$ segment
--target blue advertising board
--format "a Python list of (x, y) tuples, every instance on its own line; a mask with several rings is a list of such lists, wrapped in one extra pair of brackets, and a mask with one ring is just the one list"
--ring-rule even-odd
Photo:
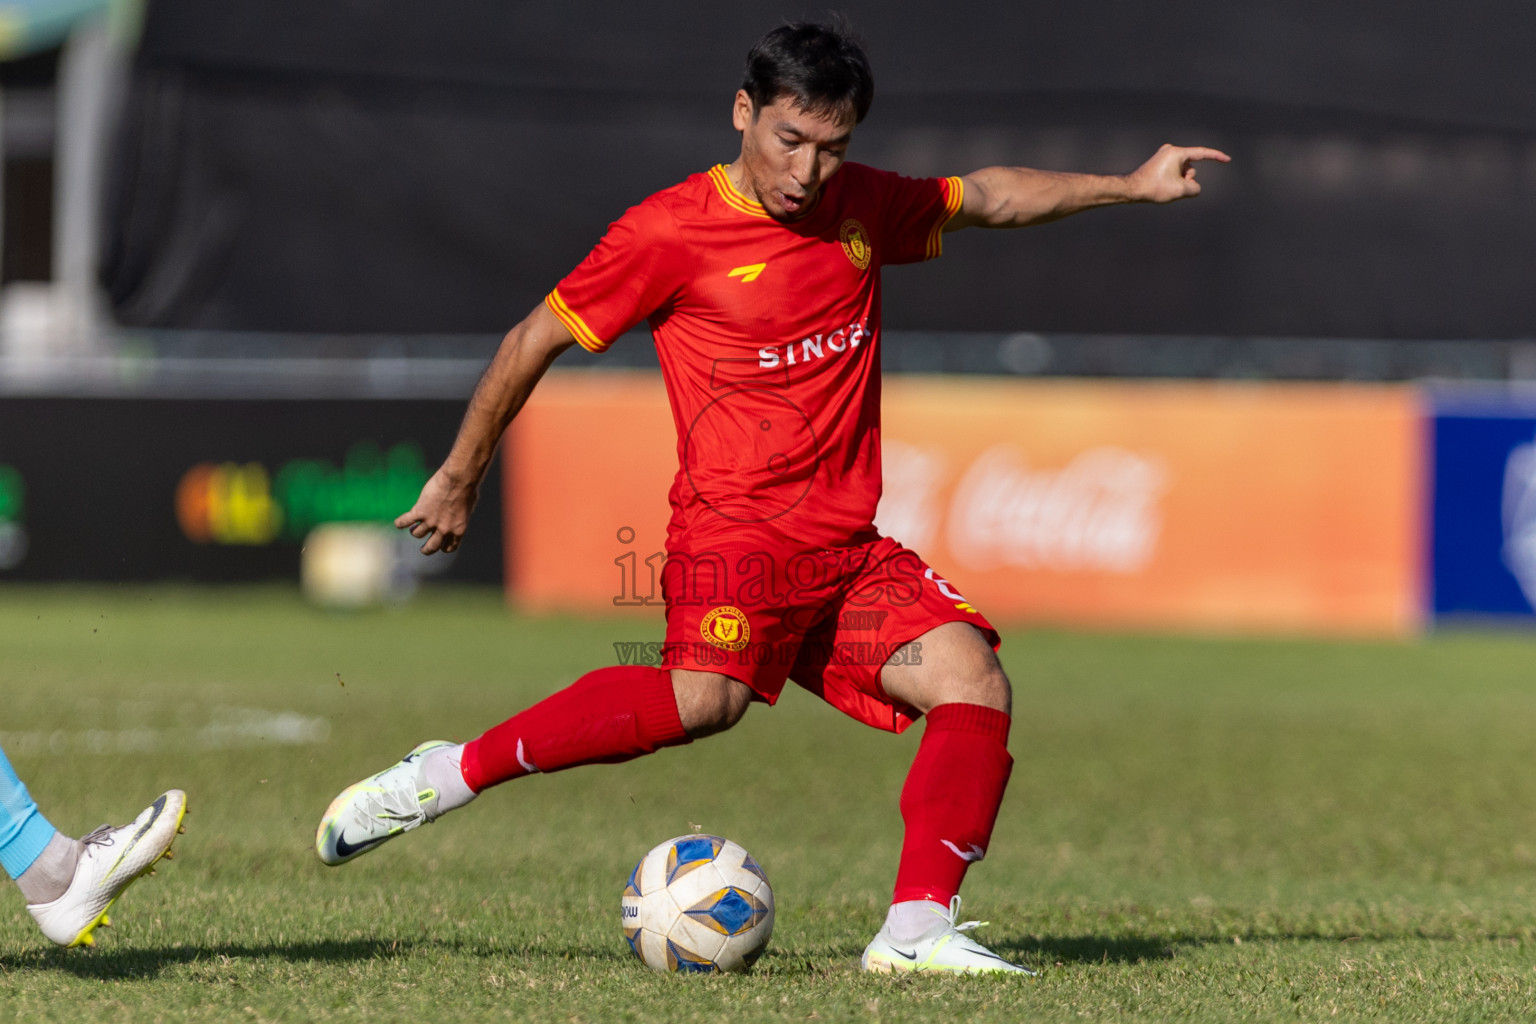
[(1536, 394), (1451, 392), (1432, 395), (1432, 487), (1431, 608), (1436, 620), (1449, 617), (1492, 618), (1536, 622)]

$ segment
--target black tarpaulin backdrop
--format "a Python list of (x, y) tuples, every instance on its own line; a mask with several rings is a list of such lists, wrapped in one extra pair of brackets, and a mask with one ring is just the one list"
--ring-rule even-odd
[[(1195, 203), (1097, 212), (1027, 232), (950, 235), (941, 261), (886, 272), (886, 326), (913, 329), (1407, 337), (1523, 337), (1536, 330), (1536, 290), (1528, 283), (1536, 236), (1536, 9), (1523, 0), (1466, 4), (1291, 2), (952, 4), (854, 1), (841, 5), (867, 40), (878, 80), (875, 107), (856, 137), (852, 158), (912, 174), (959, 174), (993, 162), (1101, 172), (1127, 172), (1163, 141), (1220, 145), (1236, 162), (1200, 173), (1209, 190)], [(151, 0), (111, 192), (105, 278), (120, 320), (142, 326), (337, 332), (500, 332), (527, 312), (629, 204), (737, 151), (728, 111), (746, 48), (782, 17), (817, 13), (768, 4), (409, 2), (396, 0)]]

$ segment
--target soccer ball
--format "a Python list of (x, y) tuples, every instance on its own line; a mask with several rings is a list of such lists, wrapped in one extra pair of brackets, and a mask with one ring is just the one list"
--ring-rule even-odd
[(745, 972), (765, 950), (773, 927), (774, 903), (771, 887), (763, 870), (750, 854), (735, 842), (713, 835), (687, 835), (668, 840), (648, 852), (633, 869), (621, 899), (622, 927), (632, 952), (646, 965), (660, 972)]

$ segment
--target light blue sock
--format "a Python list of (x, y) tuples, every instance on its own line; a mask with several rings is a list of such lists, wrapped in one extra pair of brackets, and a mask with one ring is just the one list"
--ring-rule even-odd
[(12, 879), (19, 878), (36, 860), (57, 832), (40, 812), (25, 786), (18, 777), (2, 750), (0, 750), (0, 864)]

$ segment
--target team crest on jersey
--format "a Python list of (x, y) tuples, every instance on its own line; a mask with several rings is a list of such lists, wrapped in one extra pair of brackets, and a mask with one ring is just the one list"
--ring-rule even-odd
[(844, 221), (840, 230), (840, 238), (843, 250), (851, 262), (860, 270), (866, 270), (870, 264), (872, 256), (872, 247), (866, 230), (860, 221), (851, 218)]
[(710, 643), (727, 650), (738, 651), (744, 648), (750, 638), (750, 628), (748, 620), (744, 613), (736, 607), (727, 605), (714, 608), (705, 615), (701, 622), (700, 629), (703, 638)]

